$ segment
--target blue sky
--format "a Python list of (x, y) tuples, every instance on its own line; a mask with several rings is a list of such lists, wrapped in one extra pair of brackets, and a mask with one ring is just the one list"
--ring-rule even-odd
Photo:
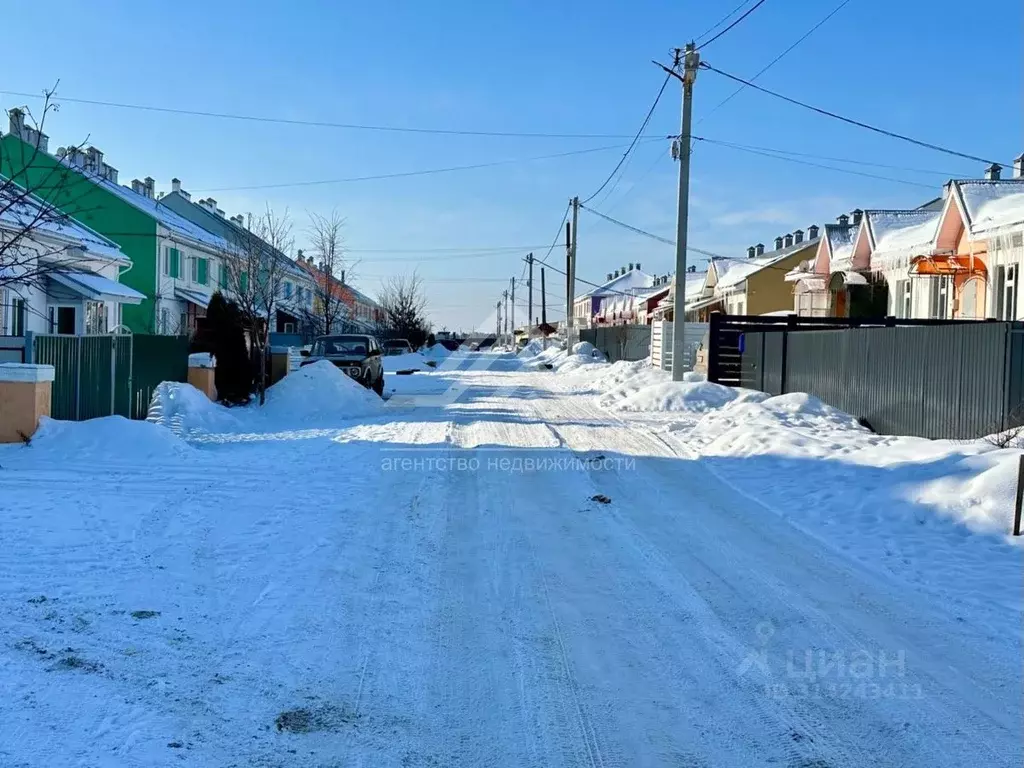
[[(738, 4), (735, 0), (673, 2), (596, 0), (587, 4), (532, 2), (255, 3), (178, 0), (170, 4), (54, 1), (42, 5), (18, 1), (5, 17), (25, 33), (5, 35), (5, 89), (36, 93), (60, 78), (60, 96), (318, 121), (490, 131), (633, 135), (664, 77), (650, 62), (701, 33)], [(425, 280), (435, 326), (491, 328), (495, 302), (510, 277), (522, 275), (524, 250), (425, 252), (429, 250), (548, 245), (571, 195), (590, 196), (615, 165), (622, 149), (475, 170), (400, 179), (257, 189), (243, 187), (354, 177), (530, 157), (619, 144), (626, 140), (446, 136), (262, 124), (65, 103), (47, 125), (53, 146), (91, 139), (121, 171), (121, 182), (150, 174), (164, 190), (175, 175), (193, 195), (214, 196), (228, 213), (289, 208), (301, 242), (308, 212), (337, 210), (345, 217), (357, 284), (372, 295), (385, 275), (417, 270)], [(966, 6), (946, 0), (854, 0), (758, 80), (758, 84), (816, 105), (983, 158), (1010, 161), (1024, 149), (1022, 5), (1018, 0), (983, 0)], [(977, 177), (982, 164), (929, 151), (815, 115), (749, 89), (708, 115), (736, 86), (704, 70), (695, 85), (695, 135), (741, 144), (898, 166), (907, 171), (810, 160), (922, 184), (918, 186), (804, 166), (701, 142), (693, 153), (691, 245), (742, 257), (747, 245), (828, 220), (851, 208), (910, 207), (937, 196), (946, 176)], [(741, 76), (751, 76), (829, 13), (841, 0), (769, 0), (702, 53), (708, 63)], [(611, 195), (594, 199), (595, 208), (659, 235), (674, 236), (676, 170), (665, 141), (641, 143)], [(631, 260), (658, 274), (672, 270), (673, 247), (638, 237), (584, 213), (580, 221), (578, 277), (595, 281)], [(678, 132), (679, 89), (670, 83), (648, 130), (657, 136)], [(562, 277), (547, 275), (551, 302), (565, 294)], [(32, 100), (0, 93), (4, 109)], [(565, 262), (559, 247), (551, 263)]]

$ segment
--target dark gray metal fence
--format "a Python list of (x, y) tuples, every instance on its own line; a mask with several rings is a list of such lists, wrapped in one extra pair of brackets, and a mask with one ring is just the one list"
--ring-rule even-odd
[(768, 330), (742, 334), (741, 385), (776, 394), (807, 392), (832, 405), (865, 420), (876, 432), (938, 438), (974, 438), (1024, 423), (1024, 323), (982, 322), (939, 325), (853, 328), (838, 330)]
[(647, 325), (620, 325), (585, 329), (579, 329), (579, 341), (588, 341), (604, 354), (611, 363), (621, 360), (633, 361), (647, 359), (650, 353), (651, 328)]

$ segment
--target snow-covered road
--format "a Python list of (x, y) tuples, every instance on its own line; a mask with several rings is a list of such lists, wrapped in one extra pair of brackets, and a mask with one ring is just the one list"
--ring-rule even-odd
[(13, 766), (700, 766), (1017, 766), (1022, 758), (1019, 617), (996, 605), (964, 617), (933, 588), (885, 577), (795, 527), (713, 473), (670, 432), (656, 431), (644, 420), (617, 418), (551, 372), (521, 370), (518, 361), (489, 357), (484, 367), (467, 358), (461, 369), (409, 376), (381, 415), (354, 422), (206, 435), (186, 447), (141, 432), (138, 450), (81, 444), (55, 462), (40, 462), (28, 447), (0, 451), (3, 478), (0, 563), (0, 766)]

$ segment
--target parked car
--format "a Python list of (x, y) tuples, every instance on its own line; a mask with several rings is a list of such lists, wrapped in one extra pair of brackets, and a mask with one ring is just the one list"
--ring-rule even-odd
[(394, 339), (383, 342), (384, 356), (393, 356), (412, 353), (414, 351), (409, 341), (405, 339)]
[(305, 358), (299, 367), (323, 360), (329, 361), (364, 386), (381, 395), (384, 389), (384, 377), (380, 345), (373, 336), (347, 334), (317, 337), (309, 351), (302, 350), (300, 354)]

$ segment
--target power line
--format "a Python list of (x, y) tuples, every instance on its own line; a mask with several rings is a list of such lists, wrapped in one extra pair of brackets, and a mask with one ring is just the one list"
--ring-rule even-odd
[(671, 74), (667, 74), (660, 88), (639, 129), (628, 146), (622, 157), (613, 169), (611, 173), (594, 193), (581, 202), (584, 204), (587, 203), (599, 194), (609, 183), (622, 166), (636, 145), (647, 126), (664, 92), (671, 77)]
[[(838, 5), (831, 12), (819, 21), (792, 44), (768, 63), (750, 78), (751, 83), (762, 75), (798, 46), (847, 5), (852, 0), (844, 0)], [(698, 120), (697, 125), (730, 101), (748, 86), (742, 85), (729, 95)]]
[[(324, 185), (412, 177), (471, 170), (580, 155), (620, 148), (624, 145), (619, 144), (529, 157), (500, 160), (466, 165), (429, 169), (333, 179), (304, 181), (201, 189), (196, 192), (204, 193), (270, 189)], [(655, 137), (641, 140), (647, 142), (662, 139)]]
[(912, 144), (961, 158), (993, 165), (993, 161), (963, 153), (874, 126), (803, 102), (757, 85), (752, 82), (718, 69), (702, 61), (700, 66), (741, 84), (795, 105), (815, 112), (819, 114), (887, 136), (905, 141)]
[(675, 245), (675, 241), (654, 234), (641, 229), (632, 225), (627, 224), (581, 204), (581, 208), (605, 220), (638, 234), (668, 245)]
[(708, 29), (696, 37), (695, 41), (699, 43), (701, 39), (713, 32), (730, 19), (734, 15), (746, 5), (749, 0), (743, 0), (742, 2)]
[(701, 44), (698, 50), (702, 50), (715, 41), (727, 33), (750, 15), (755, 10), (763, 4), (766, 0), (759, 0), (755, 4), (725, 28), (710, 39)]
[[(413, 127), (306, 120), (178, 108), (78, 98), (55, 96), (54, 101), (124, 109), (242, 121), (288, 125), (339, 129), (423, 134), (491, 137), (565, 139), (627, 139), (630, 135), (616, 134), (525, 132)], [(42, 99), (43, 95), (18, 91), (0, 90), (0, 94), (29, 98)]]
[(507, 246), (456, 247), (417, 248), (413, 249), (407, 248), (344, 248), (345, 252), (354, 253), (443, 253), (466, 252), (478, 253), (484, 251), (515, 251), (537, 249), (545, 246), (531, 245), (511, 245)]
[(699, 137), (693, 137), (695, 141), (705, 141), (709, 143), (734, 149), (752, 154), (817, 168), (825, 169), (847, 174), (881, 180), (929, 189), (934, 189), (935, 185), (876, 174), (828, 165), (772, 153), (732, 143), (712, 140)]

